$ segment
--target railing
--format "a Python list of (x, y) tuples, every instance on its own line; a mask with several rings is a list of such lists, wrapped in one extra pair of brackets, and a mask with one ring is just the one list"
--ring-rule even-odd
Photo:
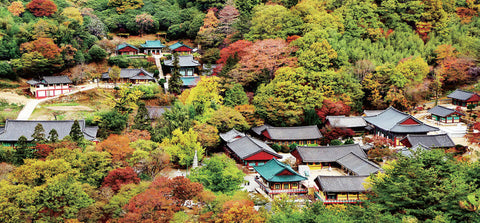
[(269, 188), (265, 185), (257, 178), (255, 178), (255, 182), (260, 185), (260, 186), (266, 193), (270, 195), (271, 194), (291, 193), (300, 194), (304, 193), (308, 193), (308, 190), (306, 189), (283, 189), (273, 190)]
[(337, 204), (354, 203), (362, 203), (365, 201), (363, 200), (356, 199), (352, 200), (339, 200), (327, 199), (321, 194), (317, 192), (314, 192), (314, 197), (321, 201), (325, 204)]

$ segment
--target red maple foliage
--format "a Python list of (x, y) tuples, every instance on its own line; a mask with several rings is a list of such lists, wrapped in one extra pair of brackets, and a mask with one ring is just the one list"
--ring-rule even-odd
[(253, 43), (247, 40), (239, 40), (220, 50), (220, 59), (217, 60), (217, 64), (222, 65), (220, 66), (224, 65), (229, 57), (237, 56), (240, 60), (246, 53), (246, 48), (252, 45)]
[(96, 148), (97, 151), (105, 151), (109, 152), (112, 156), (112, 160), (116, 162), (123, 161), (132, 154), (134, 150), (129, 146), (130, 142), (129, 138), (126, 136), (122, 136), (114, 134), (112, 134), (106, 139), (98, 144)]
[(135, 172), (132, 167), (128, 167), (124, 168), (118, 168), (111, 171), (109, 173), (102, 184), (103, 187), (111, 187), (114, 192), (116, 192), (120, 189), (122, 185), (133, 183), (139, 183), (140, 179)]
[(51, 146), (46, 144), (37, 144), (35, 148), (35, 151), (36, 157), (42, 160), (43, 160), (55, 149)]
[(289, 45), (292, 41), (293, 41), (301, 37), (302, 36), (294, 35), (292, 36), (288, 36), (286, 40)]
[(38, 17), (43, 16), (50, 16), (56, 12), (57, 11), (57, 7), (54, 2), (53, 2), (49, 0), (33, 0), (26, 5), (26, 6), (29, 11), (33, 14)]
[(143, 130), (133, 129), (130, 131), (125, 133), (125, 134), (131, 142), (134, 142), (140, 139), (145, 140), (150, 140), (151, 136), (151, 135), (147, 130)]
[(203, 186), (199, 183), (192, 182), (188, 179), (184, 177), (176, 177), (172, 179), (169, 179), (165, 177), (157, 177), (147, 190), (131, 199), (129, 203), (125, 207), (127, 213), (120, 219), (120, 222), (167, 222), (172, 218), (174, 213), (180, 210), (181, 206), (184, 206), (186, 200), (190, 200), (200, 195), (203, 190)]
[(323, 105), (320, 109), (316, 109), (317, 114), (322, 121), (325, 122), (327, 116), (349, 115), (351, 108), (343, 102), (341, 101), (336, 102), (326, 99), (323, 101)]
[(330, 143), (331, 141), (336, 139), (353, 137), (355, 134), (356, 133), (352, 130), (348, 128), (347, 129), (337, 128), (333, 128), (330, 126), (326, 126), (319, 130), (322, 133), (323, 137), (321, 141), (321, 144), (325, 145)]
[(47, 38), (41, 37), (36, 40), (29, 42), (24, 43), (20, 45), (20, 49), (27, 52), (34, 52), (34, 51), (38, 52), (43, 55), (43, 57), (50, 59), (52, 59), (60, 55), (62, 49), (58, 47), (51, 38)]

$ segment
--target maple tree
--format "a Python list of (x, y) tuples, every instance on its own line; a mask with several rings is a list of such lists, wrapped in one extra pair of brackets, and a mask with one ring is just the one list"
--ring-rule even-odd
[(47, 144), (43, 144), (37, 143), (35, 149), (35, 154), (37, 158), (41, 159), (45, 159), (54, 149), (53, 147)]
[(227, 35), (232, 34), (233, 30), (232, 27), (234, 23), (237, 19), (240, 14), (237, 9), (232, 5), (228, 4), (220, 10), (218, 14), (220, 24), (219, 28), (220, 32), (221, 32)]
[(336, 101), (336, 102), (329, 99), (325, 99), (323, 102), (322, 107), (316, 110), (317, 115), (321, 118), (321, 119), (324, 123), (326, 119), (326, 116), (334, 116), (345, 115), (349, 115), (350, 113), (351, 108), (342, 101)]
[(140, 8), (144, 5), (143, 0), (109, 0), (108, 2), (108, 6), (115, 7), (118, 14), (121, 14), (125, 12), (126, 10), (131, 9), (135, 9)]
[(344, 129), (343, 128), (339, 128), (328, 126), (326, 126), (319, 130), (322, 133), (323, 137), (321, 140), (321, 144), (325, 145), (329, 144), (334, 140), (345, 138), (352, 138), (355, 134), (356, 133), (352, 130), (348, 128)]
[(20, 1), (15, 1), (13, 2), (12, 2), (8, 8), (7, 8), (9, 12), (11, 12), (13, 15), (18, 16), (22, 14), (25, 10), (25, 9), (22, 2)]
[(242, 115), (242, 114), (233, 108), (225, 106), (221, 106), (218, 110), (214, 111), (210, 119), (207, 120), (207, 123), (214, 126), (218, 129), (219, 132), (226, 132), (232, 129), (233, 128), (237, 129), (239, 131), (244, 131), (250, 128), (250, 126)]
[(54, 43), (53, 39), (41, 37), (36, 40), (29, 42), (28, 42), (21, 44), (20, 49), (27, 52), (38, 52), (44, 57), (49, 59), (53, 59), (60, 55), (61, 49)]
[(57, 7), (55, 3), (53, 1), (49, 0), (33, 0), (26, 5), (26, 6), (29, 11), (33, 14), (38, 17), (43, 16), (50, 16), (56, 12), (57, 11)]
[(292, 64), (295, 62), (295, 58), (289, 57), (292, 50), (288, 45), (286, 41), (281, 39), (268, 39), (257, 41), (253, 44), (245, 49), (246, 53), (240, 60), (238, 63), (239, 67), (235, 69), (238, 71), (229, 75), (236, 82), (245, 86), (253, 82), (262, 78), (273, 78), (273, 75), (277, 69), (283, 66), (287, 66)]
[(227, 201), (223, 206), (223, 212), (216, 217), (216, 222), (226, 223), (229, 222), (248, 222), (257, 223), (264, 222), (265, 218), (253, 208), (254, 204), (252, 201), (246, 200), (235, 200), (231, 201)]
[(238, 105), (234, 107), (234, 109), (241, 113), (245, 118), (245, 119), (250, 126), (260, 126), (264, 124), (264, 120), (260, 119), (258, 115), (255, 111), (255, 107), (254, 105), (246, 104), (244, 105)]
[(79, 24), (83, 24), (83, 17), (78, 8), (74, 7), (66, 7), (68, 8), (64, 8), (61, 14), (61, 15), (78, 22)]
[(197, 140), (205, 147), (210, 149), (215, 148), (217, 147), (220, 142), (220, 139), (218, 134), (218, 130), (215, 126), (207, 124), (208, 123), (198, 123), (193, 126), (193, 129), (198, 133), (198, 137)]
[(108, 138), (98, 144), (97, 143), (96, 150), (99, 151), (105, 151), (111, 154), (112, 156), (113, 161), (117, 162), (124, 161), (132, 154), (134, 150), (129, 146), (130, 141), (128, 137), (115, 134), (111, 134)]
[(169, 179), (165, 177), (157, 177), (152, 183), (147, 190), (135, 196), (125, 205), (125, 209), (127, 212), (123, 217), (118, 220), (121, 222), (168, 222), (173, 216), (176, 211), (179, 211), (181, 206), (183, 206), (186, 200), (190, 200), (199, 195), (204, 190), (201, 184), (192, 182), (184, 177), (176, 177), (172, 179)]
[(138, 15), (135, 18), (135, 23), (136, 21), (138, 28), (139, 26), (139, 31), (140, 35), (142, 35), (146, 33), (152, 29), (156, 26), (156, 22), (153, 17), (152, 15), (145, 13)]
[(121, 186), (127, 184), (134, 183), (139, 184), (140, 180), (135, 172), (132, 167), (127, 167), (123, 168), (118, 168), (111, 171), (108, 174), (105, 178), (102, 184), (103, 187), (111, 187), (114, 192), (116, 192), (120, 190)]

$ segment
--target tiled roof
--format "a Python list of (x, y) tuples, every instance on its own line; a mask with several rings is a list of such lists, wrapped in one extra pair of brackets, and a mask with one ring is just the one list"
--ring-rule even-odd
[(359, 176), (369, 176), (370, 174), (379, 172), (381, 169), (379, 166), (372, 162), (364, 158), (360, 157), (354, 153), (349, 153), (336, 161), (336, 162), (354, 173)]
[[(122, 68), (120, 74), (120, 78), (125, 79), (132, 79), (151, 80), (155, 80), (152, 73), (151, 73), (147, 71), (142, 68), (138, 69), (139, 68), (130, 69), (132, 68)], [(102, 74), (102, 79), (109, 79), (109, 72), (107, 72)], [(142, 73), (145, 75), (140, 75), (138, 74)]]
[[(390, 107), (377, 115), (364, 117), (365, 121), (381, 129), (392, 132), (403, 133), (424, 133), (432, 131), (438, 131), (439, 129), (435, 127), (427, 125), (410, 115), (406, 113), (401, 112), (396, 109), (392, 107)], [(401, 125), (400, 123), (408, 119), (416, 120), (415, 121), (420, 124)]]
[(448, 134), (444, 133), (446, 134), (430, 135), (414, 135), (410, 134), (405, 137), (405, 138), (401, 139), (401, 141), (408, 140), (411, 145), (414, 146), (418, 144), (420, 144), (430, 148), (448, 148), (453, 147), (456, 145), (455, 144)]
[(307, 126), (285, 127), (269, 127), (265, 129), (272, 140), (309, 140), (318, 139), (322, 138), (322, 135), (316, 125), (312, 125), (311, 126)]
[(239, 157), (242, 159), (244, 159), (263, 151), (275, 156), (279, 158), (281, 158), (282, 157), (278, 154), (271, 148), (268, 145), (261, 141), (253, 138), (249, 136), (245, 136), (243, 137), (233, 141), (229, 142), (226, 146)]
[(182, 86), (192, 87), (197, 85), (200, 80), (201, 80), (201, 76), (184, 76), (179, 78), (182, 80)]
[(186, 45), (181, 42), (177, 42), (169, 46), (170, 51), (171, 50), (174, 50), (180, 47), (184, 46), (191, 49), (193, 48)]
[(402, 155), (407, 157), (411, 157), (413, 156), (415, 152), (423, 150), (430, 150), (432, 149), (428, 147), (420, 144), (418, 144), (410, 148), (404, 147), (396, 152)]
[(150, 119), (156, 119), (162, 116), (162, 114), (166, 111), (171, 109), (171, 106), (146, 106), (148, 113)]
[(331, 146), (317, 146), (313, 147), (303, 146), (297, 146), (295, 150), (296, 150), (302, 159), (303, 163), (310, 163), (315, 162), (313, 163), (324, 162), (335, 162), (339, 159), (350, 153), (353, 153), (358, 156), (362, 158), (367, 158), (367, 156), (361, 147), (357, 144), (345, 144), (347, 145)]
[(366, 190), (363, 184), (367, 177), (365, 176), (318, 176), (315, 180), (315, 182), (320, 189), (324, 192), (360, 192), (365, 192)]
[(237, 129), (231, 129), (231, 130), (225, 133), (221, 133), (219, 134), (222, 139), (226, 142), (232, 142), (236, 140), (240, 137), (240, 138), (245, 136), (245, 134), (236, 130)]
[[(179, 60), (179, 63), (180, 67), (195, 67), (200, 66), (200, 63), (196, 60), (194, 60), (193, 55), (181, 55), (183, 56), (178, 56)], [(170, 60), (165, 60), (164, 63), (165, 66), (169, 66), (172, 67), (173, 65), (173, 58)]]
[(440, 116), (441, 117), (445, 117), (452, 114), (456, 112), (461, 115), (466, 115), (462, 113), (453, 109), (448, 108), (438, 105), (428, 110), (428, 112), (434, 115)]
[(365, 127), (368, 125), (367, 124), (363, 118), (363, 117), (358, 116), (354, 117), (336, 116), (327, 116), (326, 118), (328, 121), (330, 125), (330, 126), (340, 128), (350, 128), (361, 127)]
[(364, 110), (364, 115), (367, 116), (372, 116), (377, 115), (384, 111), (385, 110)]
[[(34, 132), (35, 127), (41, 123), (45, 131), (45, 135), (48, 136), (48, 134), (53, 128), (57, 131), (59, 139), (63, 139), (65, 136), (69, 135), (72, 126), (74, 122), (73, 120), (57, 121), (46, 121), (24, 120), (7, 120), (5, 126), (4, 132), (0, 134), (0, 142), (16, 142), (21, 135), (25, 136), (30, 142), (33, 138), (31, 136)], [(78, 120), (82, 132), (83, 132), (85, 139), (93, 141), (96, 140), (96, 135), (99, 127), (85, 127), (85, 120)]]
[(212, 75), (214, 73), (214, 69), (217, 68), (218, 65), (216, 64), (211, 64), (209, 68), (208, 65), (209, 64), (203, 64), (202, 67), (202, 72), (203, 70), (202, 74), (205, 75)]
[(69, 77), (64, 75), (62, 76), (44, 76), (39, 80), (35, 80), (33, 79), (26, 82), (31, 85), (44, 84), (71, 84), (72, 82), (69, 78)]
[(146, 40), (145, 44), (141, 44), (141, 47), (146, 48), (163, 48), (166, 46), (162, 44), (160, 40)]
[[(296, 182), (300, 181), (307, 180), (307, 178), (301, 175), (292, 169), (289, 165), (281, 163), (281, 162), (274, 158), (263, 165), (261, 166), (255, 166), (254, 169), (265, 179), (270, 182)], [(276, 175), (283, 172), (285, 170), (286, 170), (292, 173), (294, 175)]]
[(268, 128), (273, 127), (269, 125), (260, 125), (262, 126), (257, 126), (250, 129), (258, 135), (261, 135), (263, 131), (267, 129)]
[(475, 94), (475, 93), (458, 89), (456, 89), (456, 90), (448, 95), (446, 97), (456, 99), (464, 101), (467, 100)]
[(116, 49), (117, 51), (122, 49), (128, 46), (134, 49), (139, 50), (138, 48), (130, 44), (126, 43), (122, 43), (122, 44), (117, 45)]

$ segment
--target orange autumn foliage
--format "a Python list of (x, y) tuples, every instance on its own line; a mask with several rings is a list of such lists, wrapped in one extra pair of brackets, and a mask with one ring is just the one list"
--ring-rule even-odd
[(265, 222), (265, 218), (258, 213), (254, 208), (254, 202), (247, 200), (233, 200), (231, 201), (227, 201), (223, 206), (223, 213), (219, 214), (217, 218), (216, 222), (221, 223), (226, 222), (224, 223), (231, 222), (250, 222), (254, 223)]
[(41, 37), (36, 40), (29, 42), (24, 43), (20, 45), (20, 49), (23, 51), (30, 52), (39, 52), (44, 57), (49, 59), (53, 59), (61, 54), (61, 50), (54, 42), (51, 38), (49, 38)]
[(29, 10), (33, 14), (38, 17), (45, 16), (50, 16), (56, 12), (57, 11), (57, 7), (54, 2), (53, 2), (49, 0), (33, 0), (26, 5)]
[(108, 137), (108, 138), (97, 145), (96, 150), (99, 151), (105, 151), (109, 152), (112, 156), (112, 160), (115, 161), (124, 161), (135, 151), (129, 146), (130, 142), (129, 138), (126, 136), (122, 136), (114, 134), (113, 134)]
[(8, 11), (12, 13), (13, 15), (18, 16), (24, 12), (25, 10), (25, 9), (22, 2), (20, 1), (14, 1), (16, 2), (12, 2), (10, 6), (8, 7)]

